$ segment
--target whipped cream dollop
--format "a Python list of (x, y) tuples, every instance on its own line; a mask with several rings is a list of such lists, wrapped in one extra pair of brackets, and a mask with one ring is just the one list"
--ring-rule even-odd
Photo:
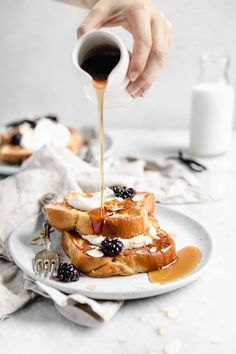
[[(73, 195), (67, 199), (67, 203), (74, 208), (79, 210), (86, 211), (90, 211), (94, 209), (99, 208), (101, 204), (101, 197), (100, 192), (95, 192), (97, 193), (94, 193), (90, 196), (86, 197), (78, 193)], [(109, 188), (105, 188), (104, 193), (104, 201), (106, 201), (114, 199), (115, 197), (113, 190)]]
[[(122, 237), (117, 237), (117, 239), (121, 241), (123, 244), (125, 249), (130, 249), (144, 247), (153, 243), (153, 239), (159, 239), (159, 237), (155, 228), (151, 223), (149, 223), (148, 228), (148, 235), (138, 235), (128, 239), (120, 238)], [(106, 237), (101, 235), (82, 235), (81, 237), (92, 245), (99, 247), (101, 247), (100, 246), (102, 242)]]
[[(71, 195), (68, 199), (67, 197), (67, 203), (74, 208), (83, 211), (90, 211), (94, 209), (99, 208), (101, 204), (101, 196), (100, 192), (96, 192), (94, 193), (93, 193), (89, 196), (84, 196), (80, 193)], [(122, 202), (124, 199), (115, 196), (114, 191), (110, 188), (105, 188), (104, 193), (104, 201), (108, 201), (114, 199), (119, 202)], [(133, 202), (138, 202), (144, 198), (144, 195), (141, 194), (132, 198)]]
[[(124, 249), (130, 249), (144, 247), (148, 245), (153, 243), (153, 239), (151, 236), (143, 235), (138, 235), (136, 236), (128, 239), (120, 238), (118, 237), (117, 239), (123, 243), (124, 247)], [(89, 242), (91, 244), (96, 246), (100, 246), (102, 241), (107, 237), (101, 236), (91, 235), (82, 235), (81, 237), (85, 240)]]
[(70, 139), (70, 132), (67, 127), (63, 125), (46, 118), (41, 118), (37, 123), (34, 129), (27, 123), (23, 123), (19, 128), (19, 132), (23, 135), (20, 142), (21, 147), (27, 150), (34, 151), (40, 149), (43, 145), (47, 144), (51, 144), (55, 146), (61, 147), (65, 147), (69, 145)]

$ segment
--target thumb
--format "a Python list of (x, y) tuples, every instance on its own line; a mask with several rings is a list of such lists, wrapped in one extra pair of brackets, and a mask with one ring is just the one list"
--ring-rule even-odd
[(101, 28), (105, 22), (106, 22), (109, 15), (109, 10), (108, 6), (102, 6), (104, 7), (98, 6), (94, 6), (87, 16), (83, 22), (82, 22), (77, 31), (77, 36), (78, 38), (83, 34), (88, 32), (92, 30)]

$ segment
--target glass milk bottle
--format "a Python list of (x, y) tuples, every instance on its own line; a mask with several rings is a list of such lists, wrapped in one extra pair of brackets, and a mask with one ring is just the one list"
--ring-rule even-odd
[(198, 81), (193, 88), (192, 99), (191, 133), (190, 148), (190, 153), (193, 155), (205, 157), (216, 156), (225, 153), (228, 149), (230, 144), (233, 122), (234, 96), (234, 91), (229, 81), (228, 77), (229, 57), (225, 56), (219, 57), (207, 55), (203, 55), (200, 59), (200, 75)]

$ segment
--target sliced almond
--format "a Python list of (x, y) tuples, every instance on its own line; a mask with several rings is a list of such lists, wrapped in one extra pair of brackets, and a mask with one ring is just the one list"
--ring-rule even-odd
[(142, 194), (138, 194), (136, 195), (131, 199), (135, 202), (138, 202), (144, 199), (144, 195)]
[(171, 319), (176, 319), (176, 318), (178, 314), (178, 309), (173, 306), (167, 306), (162, 308), (161, 309), (161, 310), (166, 316), (167, 317)]
[(89, 256), (96, 258), (100, 258), (104, 256), (104, 253), (98, 249), (96, 248), (89, 250), (86, 252)]
[(86, 287), (88, 290), (92, 290), (92, 291), (96, 290), (96, 285), (92, 284), (91, 284)]
[(150, 322), (151, 318), (151, 315), (147, 313), (148, 314), (144, 314), (138, 317), (139, 320), (143, 322)]
[(144, 245), (152, 243), (152, 241), (151, 237), (143, 235), (139, 235), (132, 238), (132, 244), (146, 244)]
[(150, 253), (155, 253), (157, 251), (157, 247), (154, 247), (150, 248)]
[(161, 336), (163, 336), (165, 334), (165, 330), (163, 326), (159, 326), (156, 331), (157, 331), (157, 334)]

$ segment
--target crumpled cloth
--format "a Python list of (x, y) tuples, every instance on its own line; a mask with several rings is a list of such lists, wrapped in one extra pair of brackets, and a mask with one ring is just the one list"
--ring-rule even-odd
[[(68, 319), (83, 326), (94, 327), (112, 318), (122, 305), (122, 301), (96, 301), (79, 294), (67, 295), (51, 287), (29, 278), (15, 265), (9, 252), (7, 241), (9, 236), (18, 225), (39, 210), (38, 200), (43, 194), (51, 192), (59, 195), (63, 195), (70, 191), (95, 191), (99, 189), (99, 168), (85, 162), (66, 149), (46, 145), (23, 163), (18, 174), (0, 181), (0, 203), (1, 207), (0, 228), (0, 318), (4, 319), (40, 294), (40, 295), (51, 298), (59, 312)], [(204, 188), (199, 178), (189, 171), (185, 167), (174, 161), (159, 159), (155, 161), (148, 161), (133, 159), (108, 159), (105, 163), (105, 186), (124, 185), (145, 191), (153, 191), (157, 202), (166, 203), (208, 202), (214, 199), (208, 192), (209, 188)]]

